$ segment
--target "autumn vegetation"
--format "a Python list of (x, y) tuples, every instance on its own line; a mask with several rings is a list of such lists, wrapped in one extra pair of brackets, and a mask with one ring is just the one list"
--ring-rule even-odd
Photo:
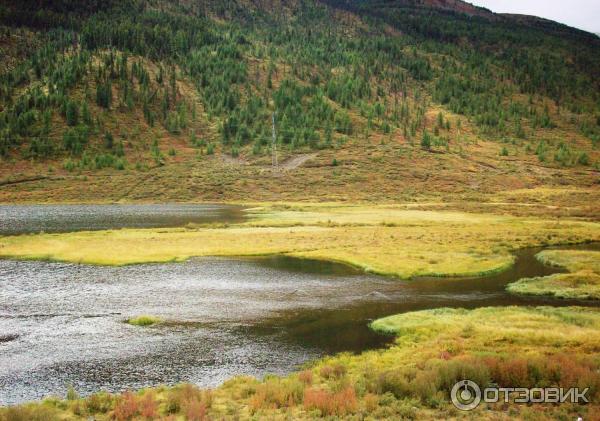
[[(200, 1), (128, 0), (122, 1), (25, 0), (0, 4), (0, 203), (131, 202), (250, 202), (247, 222), (170, 228), (46, 234), (0, 237), (0, 257), (107, 265), (181, 261), (198, 256), (260, 256), (278, 254), (346, 263), (369, 272), (406, 279), (422, 276), (478, 276), (501, 272), (512, 265), (517, 248), (600, 242), (600, 151), (600, 41), (596, 36), (551, 22), (497, 15), (459, 2), (449, 9), (434, 2), (327, 0), (275, 1)], [(315, 361), (287, 376), (236, 377), (209, 391), (187, 384), (120, 393), (99, 392), (81, 397), (72, 387), (66, 396), (0, 409), (0, 421), (58, 420), (461, 419), (599, 419), (600, 390), (600, 314), (596, 308), (497, 307), (472, 310), (438, 309), (397, 315), (372, 322), (371, 329), (396, 337), (391, 347), (355, 355), (341, 354)], [(448, 402), (451, 385), (464, 378), (509, 387), (590, 387), (591, 405), (483, 405), (468, 415), (457, 410)], [(563, 268), (565, 273), (518, 281), (507, 287), (511, 293), (586, 300), (599, 299), (598, 251), (544, 250), (537, 257), (541, 262)], [(147, 328), (162, 321), (144, 314), (127, 320), (127, 329)], [(272, 167), (273, 120), (279, 167)]]
[[(374, 321), (371, 328), (397, 337), (395, 343), (385, 350), (371, 351), (358, 355), (341, 354), (315, 362), (303, 370), (286, 377), (268, 376), (262, 380), (246, 377), (234, 378), (213, 390), (202, 390), (188, 384), (115, 394), (99, 393), (81, 399), (73, 391), (67, 400), (51, 398), (39, 403), (0, 409), (0, 420), (85, 419), (91, 416), (98, 420), (186, 419), (191, 420), (232, 419), (427, 419), (476, 417), (480, 419), (569, 419), (579, 414), (592, 420), (599, 415), (598, 398), (600, 391), (599, 363), (593, 351), (600, 339), (600, 315), (596, 308), (503, 307), (472, 310), (440, 309), (409, 313)], [(449, 391), (455, 382), (468, 377), (482, 386), (494, 384), (504, 387), (590, 387), (588, 394), (591, 403), (586, 405), (571, 404), (557, 405), (540, 404), (524, 405), (484, 404), (470, 414), (456, 410), (449, 401)]]

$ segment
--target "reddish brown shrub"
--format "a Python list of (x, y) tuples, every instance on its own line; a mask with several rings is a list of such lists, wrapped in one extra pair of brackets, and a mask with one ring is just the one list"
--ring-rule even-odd
[(323, 415), (330, 414), (331, 412), (331, 394), (325, 390), (319, 389), (306, 389), (304, 395), (304, 404), (305, 408), (309, 410), (316, 409), (320, 410)]
[(492, 378), (502, 387), (528, 387), (531, 385), (529, 380), (528, 364), (527, 360), (520, 358), (513, 358), (515, 359), (504, 360), (492, 359), (488, 360), (492, 366), (488, 366), (490, 370)]
[(557, 386), (565, 388), (576, 387), (582, 389), (589, 387), (591, 397), (600, 390), (600, 374), (594, 361), (574, 355), (566, 354), (559, 354), (544, 358), (538, 358), (526, 360), (522, 358), (516, 358), (505, 360), (494, 357), (488, 357), (482, 360), (490, 370), (492, 379), (500, 385), (506, 387), (542, 387)]
[(157, 417), (158, 413), (158, 405), (156, 401), (155, 396), (153, 392), (147, 392), (141, 400), (140, 403), (140, 415), (145, 418), (149, 419), (153, 419)]
[(452, 357), (452, 355), (446, 350), (444, 350), (440, 352), (440, 354), (439, 358), (446, 361), (451, 359)]
[(301, 372), (300, 372), (298, 376), (300, 381), (306, 385), (311, 385), (313, 381), (313, 374), (312, 370), (306, 370)]
[(201, 391), (198, 387), (192, 384), (186, 383), (187, 384), (180, 385), (179, 388), (179, 393), (182, 400), (190, 400), (196, 398), (200, 399)]
[(250, 401), (250, 408), (253, 413), (261, 409), (275, 409), (289, 405), (289, 397), (285, 394), (283, 390), (279, 390), (273, 387), (261, 385), (253, 396)]
[(332, 377), (333, 375), (333, 368), (330, 366), (322, 366), (320, 370), (320, 376), (324, 378), (324, 379), (328, 379)]
[(339, 392), (333, 393), (320, 389), (306, 389), (304, 393), (304, 405), (307, 410), (319, 410), (323, 416), (330, 416), (334, 415), (341, 416), (356, 412), (358, 403), (354, 389), (351, 387), (347, 387)]
[(554, 384), (564, 388), (577, 387), (581, 389), (590, 388), (589, 397), (595, 397), (600, 391), (600, 372), (592, 360), (571, 355), (561, 354), (550, 357), (547, 362), (545, 370), (545, 375), (552, 380)]
[(119, 421), (123, 421), (130, 420), (138, 414), (139, 410), (139, 406), (136, 398), (133, 393), (129, 392), (125, 392), (118, 400), (113, 411), (113, 415), (115, 419)]
[(376, 395), (369, 393), (364, 396), (364, 400), (365, 410), (369, 413), (370, 413), (376, 410), (379, 404), (379, 399)]
[(263, 390), (259, 388), (255, 393), (250, 400), (249, 404), (250, 412), (254, 413), (262, 408), (266, 407), (266, 392)]
[(195, 398), (185, 402), (183, 409), (187, 420), (190, 421), (204, 421), (206, 418), (207, 408), (205, 403)]
[(250, 409), (254, 412), (260, 409), (275, 409), (285, 407), (291, 407), (301, 402), (304, 390), (304, 386), (300, 381), (294, 380), (284, 380), (277, 379), (267, 381), (257, 387), (256, 391), (250, 401)]
[[(182, 384), (171, 390), (168, 392), (165, 408), (167, 413), (175, 414), (181, 412), (186, 403), (195, 400), (203, 402), (203, 393), (201, 390), (194, 385), (190, 384)], [(206, 404), (207, 408), (211, 406), (212, 398), (211, 392), (204, 392), (208, 398)]]

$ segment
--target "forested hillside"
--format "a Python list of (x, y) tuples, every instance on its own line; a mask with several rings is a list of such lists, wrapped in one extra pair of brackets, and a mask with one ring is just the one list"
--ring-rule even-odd
[[(236, 199), (254, 189), (271, 191), (269, 198), (279, 197), (270, 182), (273, 122), (282, 174), (278, 181), (284, 188), (310, 185), (325, 188), (335, 178), (350, 189), (366, 182), (385, 183), (393, 193), (401, 185), (414, 190), (498, 190), (501, 178), (523, 181), (515, 187), (561, 184), (589, 187), (597, 180), (600, 154), (600, 38), (590, 34), (537, 18), (494, 14), (459, 1), (288, 1), (266, 0), (221, 2), (208, 0), (170, 2), (158, 0), (94, 1), (25, 1), (0, 4), (0, 183), (5, 186), (3, 200), (28, 199), (32, 191), (72, 188), (94, 192), (88, 199), (148, 198), (165, 192), (128, 188), (150, 177), (165, 187), (195, 176), (195, 189), (179, 199)], [(112, 176), (113, 188), (130, 196), (115, 196), (97, 177)], [(412, 174), (393, 175), (394, 167), (414, 166)], [(463, 173), (473, 171), (475, 180), (460, 180)], [(444, 181), (422, 182), (443, 173)]]

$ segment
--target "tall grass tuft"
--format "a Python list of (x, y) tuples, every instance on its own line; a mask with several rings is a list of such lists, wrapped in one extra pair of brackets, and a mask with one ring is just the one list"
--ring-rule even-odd
[(298, 376), (299, 380), (306, 385), (312, 385), (313, 381), (313, 374), (312, 370), (308, 369), (310, 370), (305, 370), (299, 373)]
[(168, 414), (174, 414), (183, 413), (190, 419), (203, 419), (206, 415), (207, 410), (211, 408), (213, 399), (211, 390), (201, 390), (193, 384), (183, 384), (169, 390), (166, 398), (165, 411)]
[(140, 408), (139, 404), (135, 396), (132, 392), (126, 392), (118, 398), (117, 402), (113, 411), (113, 418), (118, 421), (125, 421), (130, 420), (135, 417), (139, 414)]
[(156, 396), (153, 390), (145, 393), (141, 399), (139, 404), (140, 408), (140, 415), (146, 419), (155, 419), (158, 415), (158, 404), (156, 400)]
[(263, 409), (275, 409), (288, 407), (292, 407), (302, 402), (304, 391), (304, 384), (299, 380), (292, 378), (286, 379), (270, 378), (262, 384), (258, 385), (255, 392), (250, 401), (250, 409), (253, 413)]
[(148, 315), (143, 315), (129, 319), (128, 318), (126, 322), (131, 325), (144, 327), (153, 325), (162, 322), (160, 321), (162, 320), (157, 317)]
[(349, 386), (338, 392), (331, 392), (321, 389), (310, 388), (305, 390), (304, 395), (304, 407), (308, 410), (319, 410), (322, 416), (345, 416), (356, 412), (358, 407), (358, 401), (353, 387)]

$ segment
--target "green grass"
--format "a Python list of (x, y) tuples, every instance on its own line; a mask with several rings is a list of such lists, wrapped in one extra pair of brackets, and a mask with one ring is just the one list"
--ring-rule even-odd
[(126, 324), (127, 323), (134, 326), (140, 326), (144, 327), (153, 325), (161, 322), (163, 321), (159, 318), (154, 316), (148, 315), (142, 315), (132, 318), (126, 320)]
[(515, 294), (530, 295), (552, 296), (556, 298), (571, 299), (583, 299), (600, 300), (600, 251), (558, 250), (546, 250), (536, 255), (537, 259), (548, 265), (566, 268), (570, 273), (554, 274), (546, 277), (524, 278), (507, 286), (507, 291)]

